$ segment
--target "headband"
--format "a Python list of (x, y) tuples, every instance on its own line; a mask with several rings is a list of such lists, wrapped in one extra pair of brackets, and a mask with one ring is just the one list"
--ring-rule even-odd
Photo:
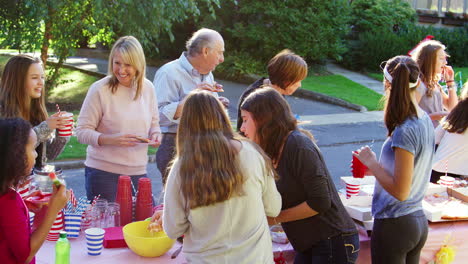
[[(393, 79), (392, 77), (388, 71), (387, 72), (387, 67), (384, 67), (383, 72), (385, 79), (387, 79), (391, 84)], [(410, 82), (409, 84), (409, 88), (412, 88), (417, 86), (419, 82), (419, 76), (418, 79), (414, 82)]]

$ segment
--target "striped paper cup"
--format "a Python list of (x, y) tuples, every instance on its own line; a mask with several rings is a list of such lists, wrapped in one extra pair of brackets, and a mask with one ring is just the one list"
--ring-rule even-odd
[(66, 213), (64, 214), (65, 224), (65, 231), (67, 232), (67, 236), (70, 238), (75, 238), (79, 237), (80, 230), (81, 226), (82, 214), (76, 213)]
[(57, 217), (52, 226), (46, 238), (47, 241), (57, 241), (59, 237), (59, 232), (63, 230), (64, 225), (63, 221), (64, 219), (63, 212), (61, 211), (58, 212)]
[(100, 228), (90, 228), (85, 230), (87, 246), (87, 249), (88, 255), (95, 256), (100, 255), (102, 250), (104, 237), (105, 230)]

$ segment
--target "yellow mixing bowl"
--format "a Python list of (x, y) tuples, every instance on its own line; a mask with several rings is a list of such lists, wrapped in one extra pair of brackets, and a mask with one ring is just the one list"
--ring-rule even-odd
[(157, 257), (162, 255), (166, 253), (174, 244), (175, 240), (171, 239), (166, 235), (164, 231), (150, 233), (147, 228), (151, 221), (139, 221), (137, 222), (129, 223), (123, 227), (123, 233), (125, 241), (131, 250), (138, 255), (145, 257)]

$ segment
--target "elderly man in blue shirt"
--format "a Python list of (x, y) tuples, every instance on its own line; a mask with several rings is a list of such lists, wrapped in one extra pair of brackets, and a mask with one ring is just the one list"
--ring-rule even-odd
[[(153, 82), (158, 100), (160, 117), (160, 125), (163, 136), (161, 144), (156, 154), (156, 160), (157, 166), (162, 175), (163, 184), (165, 184), (168, 172), (168, 164), (175, 154), (175, 138), (180, 116), (182, 112), (185, 97), (192, 91), (196, 89), (204, 89), (212, 92), (217, 96), (217, 92), (222, 92), (222, 86), (215, 82), (212, 72), (216, 66), (224, 61), (224, 41), (221, 35), (217, 31), (205, 28), (202, 28), (194, 33), (192, 37), (186, 42), (186, 51), (182, 53), (179, 58), (164, 65), (157, 71)], [(227, 107), (229, 103), (228, 99), (224, 97), (218, 97), (221, 102)]]

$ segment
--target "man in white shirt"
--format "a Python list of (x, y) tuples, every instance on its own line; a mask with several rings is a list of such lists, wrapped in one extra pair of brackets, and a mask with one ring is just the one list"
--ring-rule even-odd
[[(156, 163), (161, 173), (164, 185), (168, 173), (167, 168), (175, 153), (175, 138), (180, 116), (182, 112), (185, 97), (192, 91), (196, 89), (202, 89), (211, 91), (217, 95), (217, 92), (222, 92), (222, 86), (215, 82), (212, 72), (216, 66), (224, 61), (224, 41), (221, 35), (216, 31), (210, 29), (202, 28), (194, 33), (192, 37), (186, 42), (186, 51), (182, 53), (179, 58), (164, 65), (157, 71), (153, 82), (158, 100), (160, 117), (160, 125), (163, 136), (162, 142), (156, 154)], [(229, 103), (228, 99), (224, 97), (218, 97), (221, 102), (227, 107)]]

